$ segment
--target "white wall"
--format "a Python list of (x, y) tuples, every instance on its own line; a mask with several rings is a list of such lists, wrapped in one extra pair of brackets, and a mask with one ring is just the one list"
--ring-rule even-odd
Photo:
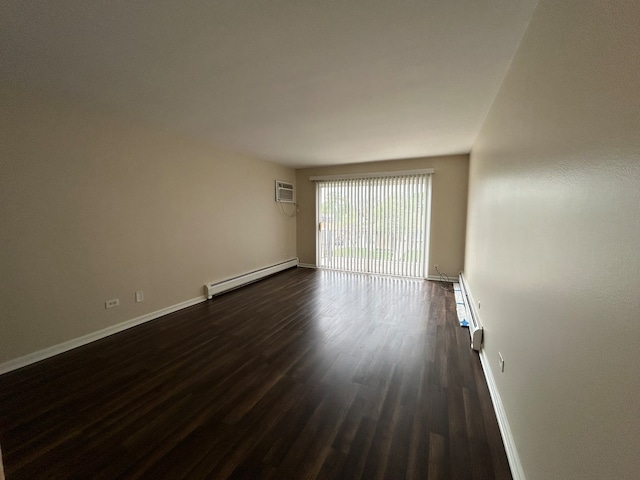
[[(295, 257), (295, 219), (283, 215), (274, 199), (274, 179), (296, 182), (293, 169), (227, 152), (195, 141), (128, 124), (126, 120), (100, 116), (29, 94), (5, 91), (0, 106), (0, 273), (0, 364), (160, 309), (202, 296), (204, 282), (220, 280)], [(120, 298), (120, 307), (105, 310), (105, 299)], [(144, 290), (145, 302), (134, 303), (134, 291)]]
[[(541, 1), (471, 154), (465, 273), (476, 301), (481, 302), (480, 316), (486, 330), (485, 347), (527, 479), (637, 479), (640, 475), (640, 233), (640, 6), (636, 0), (605, 2), (600, 0)], [(498, 351), (505, 358), (505, 374), (498, 373)]]

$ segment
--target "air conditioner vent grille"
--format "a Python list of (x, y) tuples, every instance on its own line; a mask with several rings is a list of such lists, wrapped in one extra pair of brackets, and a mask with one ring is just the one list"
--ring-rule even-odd
[(285, 182), (279, 181), (275, 181), (275, 198), (276, 202), (290, 203), (294, 203), (294, 188), (293, 184)]

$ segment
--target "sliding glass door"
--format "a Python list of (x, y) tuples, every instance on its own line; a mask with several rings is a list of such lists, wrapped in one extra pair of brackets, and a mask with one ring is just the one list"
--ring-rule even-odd
[(426, 277), (428, 258), (428, 240), (430, 197), (430, 174), (414, 174), (394, 176), (375, 176), (368, 178), (317, 179), (318, 230), (317, 247), (317, 265), (322, 268), (422, 278)]

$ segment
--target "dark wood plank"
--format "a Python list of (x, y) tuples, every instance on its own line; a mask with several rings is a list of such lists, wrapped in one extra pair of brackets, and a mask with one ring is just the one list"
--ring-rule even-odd
[(507, 479), (511, 476), (478, 355), (469, 348), (468, 332), (457, 325), (453, 295), (435, 282), (371, 276), (339, 272), (293, 269), (129, 330), (10, 373), (0, 376), (0, 435), (7, 479), (81, 478), (189, 478), (278, 479), (282, 478)]

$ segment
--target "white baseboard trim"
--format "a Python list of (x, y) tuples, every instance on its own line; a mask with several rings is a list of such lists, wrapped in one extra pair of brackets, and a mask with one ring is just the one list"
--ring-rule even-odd
[(486, 350), (482, 349), (479, 353), (481, 362), (496, 415), (506, 453), (512, 474), (514, 480), (526, 480), (509, 424), (508, 419), (495, 382)]
[(205, 295), (189, 300), (146, 314), (100, 330), (47, 348), (0, 364), (0, 375), (40, 361), (117, 333), (176, 311), (189, 307), (207, 300)]
[[(479, 352), (479, 354), (485, 377), (501, 434), (513, 480), (526, 480), (512, 434), (506, 413), (492, 371), (487, 351), (483, 347)], [(483, 324), (480, 317), (469, 285), (463, 272), (459, 273), (463, 278), (466, 289), (470, 302), (469, 306), (480, 325)]]
[[(189, 300), (140, 316), (106, 328), (47, 348), (0, 364), (0, 375), (54, 356), (125, 330), (168, 314), (207, 300), (209, 296), (206, 295)], [(297, 257), (290, 260), (212, 285), (212, 289), (217, 293), (241, 286), (264, 277), (298, 265)]]
[(298, 263), (298, 267), (306, 268), (317, 269), (317, 266), (313, 264), (302, 263)]

